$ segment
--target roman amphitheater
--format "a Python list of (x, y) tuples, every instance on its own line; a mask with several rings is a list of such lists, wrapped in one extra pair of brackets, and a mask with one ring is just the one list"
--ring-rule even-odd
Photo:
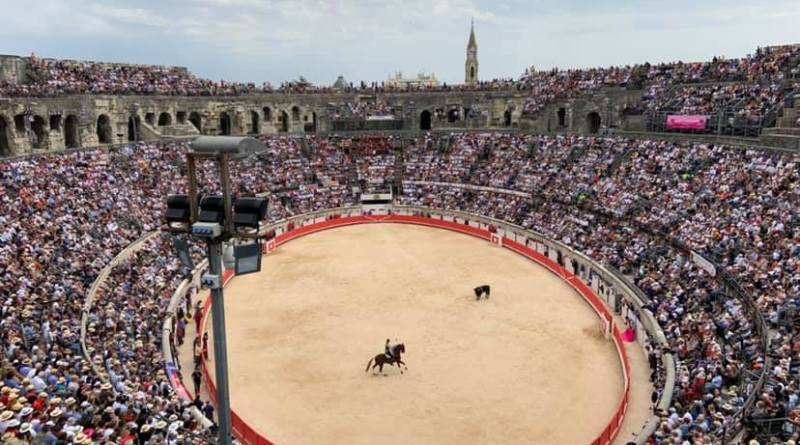
[[(168, 196), (187, 194), (196, 172), (199, 193), (220, 194), (213, 162), (193, 162), (193, 144), (204, 136), (246, 137), (264, 150), (229, 165), (232, 197), (265, 199), (269, 210), (254, 233), (261, 253), (258, 274), (223, 273), (232, 435), (239, 444), (659, 444), (795, 444), (800, 438), (800, 310), (800, 45), (763, 47), (737, 58), (575, 70), (528, 71), (517, 79), (481, 79), (475, 34), (469, 34), (463, 84), (437, 85), (432, 77), (408, 83), (315, 85), (292, 81), (276, 87), (209, 81), (181, 67), (133, 65), (15, 56), (0, 56), (1, 295), (0, 436), (6, 444), (216, 444), (220, 420), (215, 309), (204, 277), (212, 276), (203, 240), (167, 224)], [(475, 286), (490, 285), (489, 297), (476, 299)], [(405, 362), (372, 368), (374, 362), (398, 358)]]

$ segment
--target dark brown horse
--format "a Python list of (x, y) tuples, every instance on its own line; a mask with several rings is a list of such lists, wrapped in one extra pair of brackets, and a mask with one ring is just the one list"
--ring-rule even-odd
[(405, 348), (403, 343), (395, 345), (392, 349), (392, 357), (390, 358), (383, 354), (379, 354), (370, 360), (364, 372), (366, 372), (379, 366), (379, 372), (383, 373), (382, 369), (384, 364), (392, 365), (396, 364), (400, 370), (401, 374), (407, 369), (406, 364), (401, 359), (401, 354), (405, 352)]

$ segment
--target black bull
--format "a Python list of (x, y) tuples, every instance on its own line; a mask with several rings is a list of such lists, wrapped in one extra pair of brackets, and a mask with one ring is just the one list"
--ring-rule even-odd
[(481, 296), (485, 295), (485, 296), (487, 300), (490, 296), (490, 286), (488, 285), (483, 285), (476, 287), (474, 290), (476, 298), (476, 300), (480, 300)]

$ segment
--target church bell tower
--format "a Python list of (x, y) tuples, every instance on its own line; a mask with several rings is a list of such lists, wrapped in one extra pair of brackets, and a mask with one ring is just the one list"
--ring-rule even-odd
[(470, 85), (475, 85), (478, 81), (478, 70), (477, 45), (474, 30), (474, 19), (471, 24), (471, 30), (470, 32), (466, 55), (465, 70), (465, 84)]

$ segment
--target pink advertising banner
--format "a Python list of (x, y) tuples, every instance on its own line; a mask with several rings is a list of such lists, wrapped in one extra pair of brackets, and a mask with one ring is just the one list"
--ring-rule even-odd
[(708, 115), (667, 115), (667, 129), (688, 129), (701, 130), (705, 129), (708, 121)]

